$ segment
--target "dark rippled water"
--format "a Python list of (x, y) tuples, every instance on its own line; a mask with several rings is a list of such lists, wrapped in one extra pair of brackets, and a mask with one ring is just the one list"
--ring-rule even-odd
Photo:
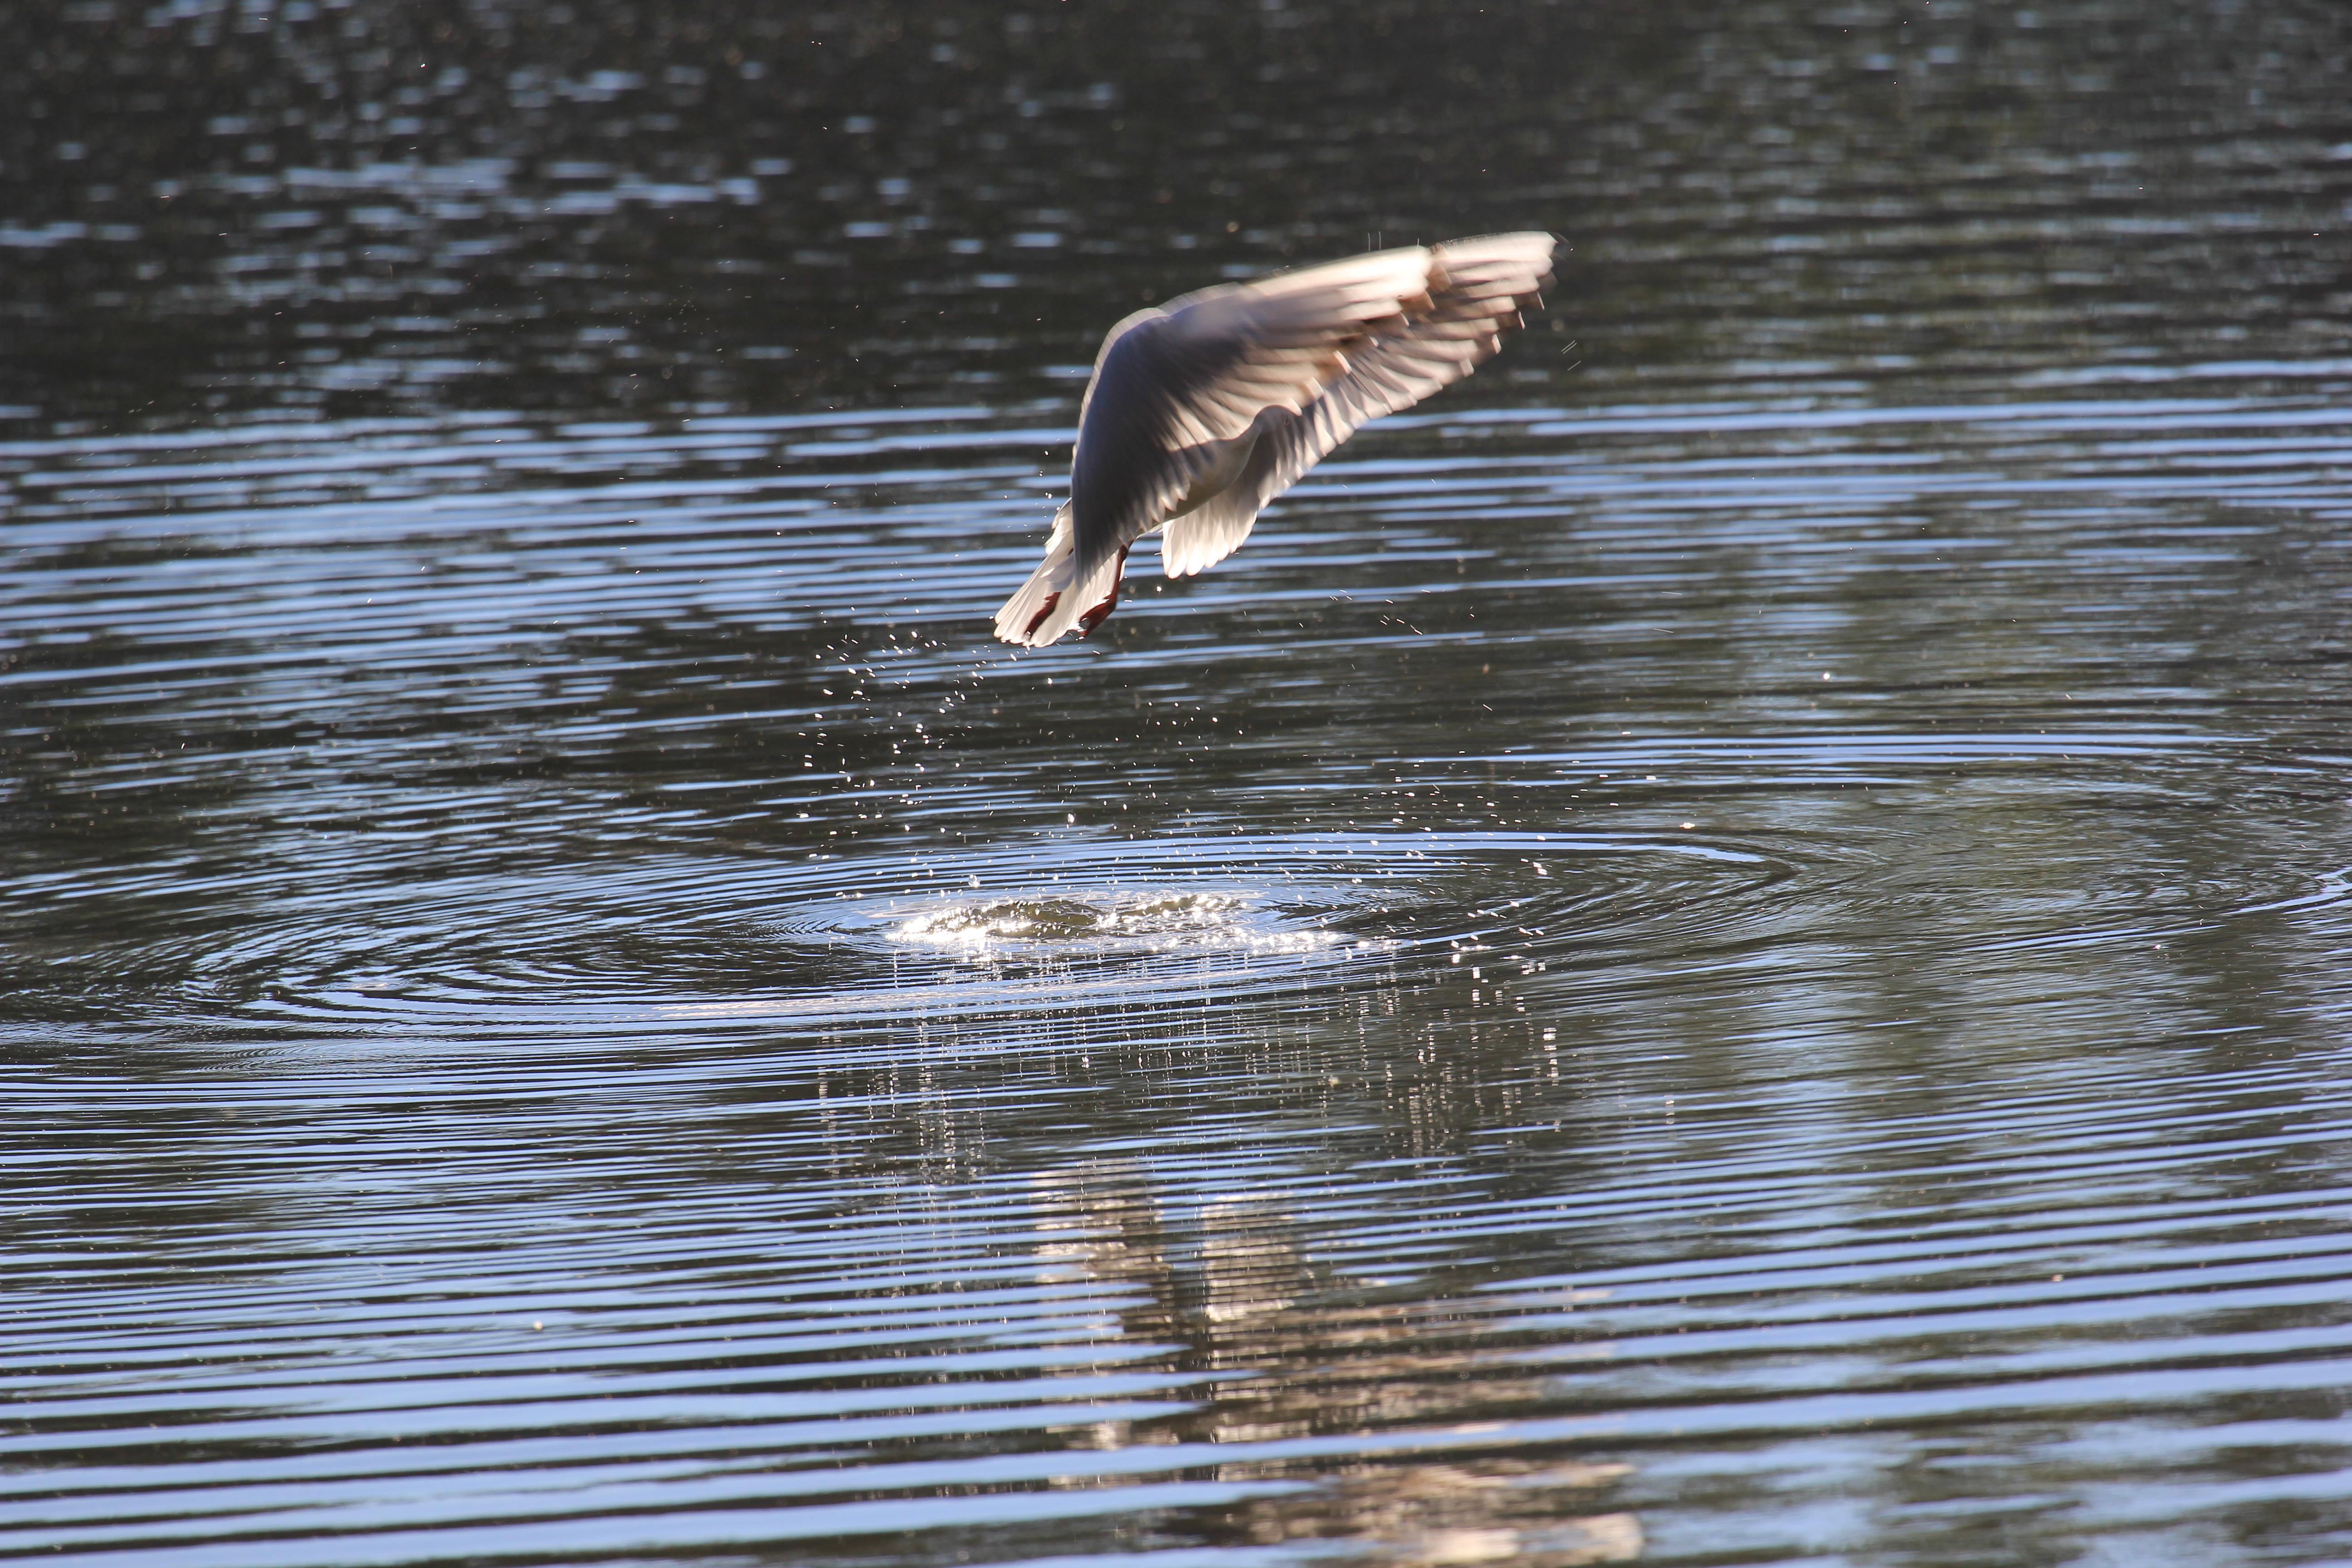
[[(2319, 6), (1315, 7), (414, 8), (48, 6), (5, 18), (0, 452), (0, 1086), (8, 1126), (0, 1364), (0, 1556), (89, 1564), (725, 1563), (2318, 1563), (2351, 1557), (2352, 494), (2352, 27)], [(1140, 590), (1091, 641), (1015, 657), (985, 631), (1043, 537), (1094, 337), (1139, 297), (1393, 239), (1539, 224), (1568, 237), (1559, 295), (1488, 372), (1342, 448), (1214, 574)]]

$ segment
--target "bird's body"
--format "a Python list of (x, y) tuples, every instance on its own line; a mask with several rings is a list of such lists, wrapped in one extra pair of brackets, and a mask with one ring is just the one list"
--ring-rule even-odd
[(1410, 405), (1466, 374), (1493, 353), (1549, 280), (1554, 236), (1516, 233), (1382, 251), (1181, 297), (1123, 320), (1107, 335), (1083, 400), (1068, 500), (1056, 513), (1043, 563), (996, 616), (995, 633), (1008, 642), (1038, 647), (1093, 627), (1114, 608), (1127, 552), (1140, 535), (1160, 529), (1166, 575), (1189, 576), (1221, 560), (1245, 541), (1261, 509), (1366, 421)]

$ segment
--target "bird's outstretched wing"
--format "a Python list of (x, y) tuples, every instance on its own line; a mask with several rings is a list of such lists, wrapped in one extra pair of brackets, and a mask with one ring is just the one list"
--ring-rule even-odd
[(1163, 570), (1171, 577), (1193, 574), (1228, 555), (1248, 537), (1259, 511), (1363, 424), (1408, 406), (1466, 375), (1499, 349), (1502, 334), (1519, 326), (1522, 310), (1536, 305), (1551, 280), (1551, 261), (1558, 241), (1549, 233), (1514, 233), (1445, 242), (1431, 249), (1423, 305), (1380, 324), (1343, 350), (1346, 365), (1302, 405), (1269, 416), (1245, 468), (1232, 484), (1197, 509), (1167, 523), (1162, 543)]
[(1297, 412), (1309, 405), (1341, 370), (1348, 351), (1381, 327), (1401, 325), (1409, 307), (1424, 301), (1433, 253), (1416, 247), (1364, 255), (1248, 282), (1203, 289), (1126, 319), (1107, 336), (1082, 405), (1071, 483), (1076, 569), (1080, 577), (1181, 510), (1199, 487), (1234, 456), (1232, 446), (1268, 407)]

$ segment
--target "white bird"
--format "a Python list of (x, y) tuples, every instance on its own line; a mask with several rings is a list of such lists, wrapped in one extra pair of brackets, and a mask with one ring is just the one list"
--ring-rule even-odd
[(1495, 353), (1550, 281), (1555, 236), (1521, 232), (1386, 250), (1184, 295), (1122, 320), (1106, 336), (1082, 403), (1068, 499), (1056, 511), (1043, 562), (996, 616), (995, 632), (1003, 641), (1034, 647), (1090, 631), (1115, 609), (1126, 555), (1140, 535), (1161, 529), (1163, 570), (1171, 579), (1193, 574), (1223, 559), (1246, 540), (1261, 510), (1367, 421), (1411, 405), (1465, 375)]

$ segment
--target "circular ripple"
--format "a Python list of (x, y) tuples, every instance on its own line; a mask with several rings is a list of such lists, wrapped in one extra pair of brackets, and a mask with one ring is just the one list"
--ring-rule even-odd
[[(2038, 898), (1970, 881), (1966, 854), (1892, 823), (1868, 842), (1495, 833), (1094, 839), (1055, 837), (917, 854), (718, 858), (693, 855), (429, 879), (390, 875), (241, 898), (198, 919), (57, 937), (19, 977), (13, 1006), (55, 1025), (144, 1018), (154, 1027), (226, 1037), (431, 1032), (467, 1038), (629, 1037), (734, 1023), (918, 1024), (940, 1017), (1034, 1015), (1213, 996), (1222, 1005), (1328, 1000), (1464, 974), (1520, 982), (1574, 970), (1583, 986), (1634, 988), (1688, 964), (1764, 962), (1787, 975), (1823, 963), (1863, 926), (1900, 924), (1925, 938), (1949, 923), (1956, 947), (2011, 951), (2144, 939), (2235, 917), (2335, 919), (2352, 882), (2339, 870), (2287, 889), (2210, 876), (2188, 889), (2162, 874), (2130, 883), (2055, 876)], [(1995, 934), (1973, 926), (1988, 899), (2022, 916)]]
[(798, 859), (676, 856), (625, 863), (370, 881), (245, 899), (197, 923), (67, 943), (46, 967), (55, 982), (17, 994), (83, 1017), (133, 1013), (172, 1028), (256, 1033), (439, 1031), (466, 1037), (625, 1032), (698, 1019), (887, 1021), (1121, 1005), (1212, 993), (1223, 1003), (1298, 994), (1302, 984), (1350, 991), (1368, 954), (1385, 956), (1381, 984), (1404, 984), (1415, 962), (1450, 965), (1455, 953), (1502, 942), (1531, 962), (1575, 950), (1590, 957), (1671, 941), (1685, 948), (1741, 938), (1786, 913), (1799, 863), (1738, 847), (1596, 837), (1427, 834), (1253, 838), (1041, 839), (963, 850)]

